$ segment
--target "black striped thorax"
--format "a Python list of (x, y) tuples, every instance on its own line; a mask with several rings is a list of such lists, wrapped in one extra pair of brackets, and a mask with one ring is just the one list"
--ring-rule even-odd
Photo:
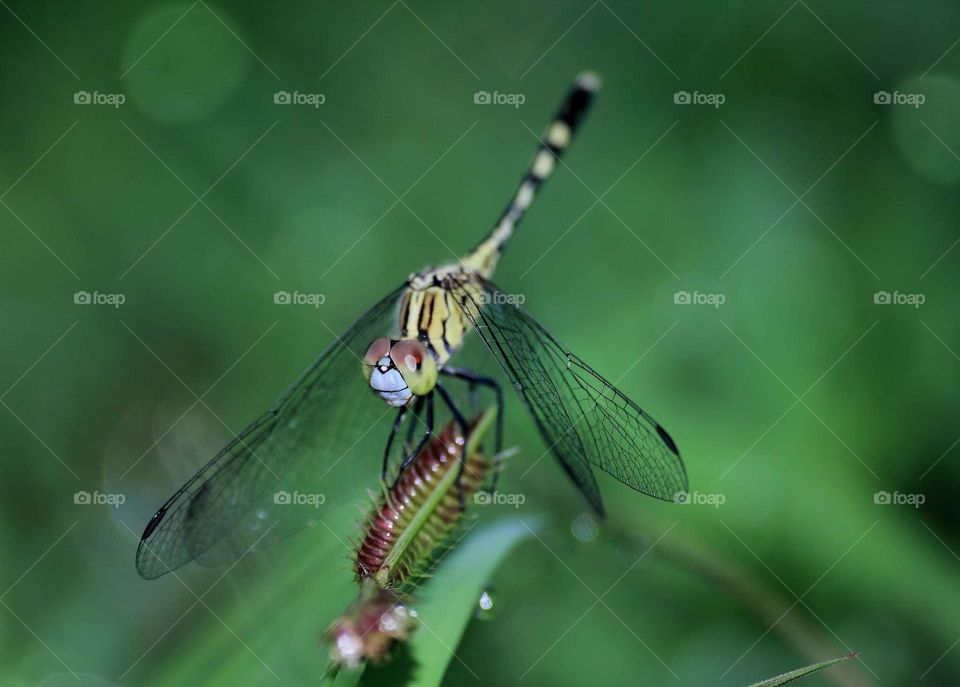
[(400, 338), (415, 338), (422, 341), (440, 365), (445, 364), (462, 345), (465, 336), (472, 326), (464, 311), (463, 299), (472, 300), (480, 287), (477, 275), (458, 263), (411, 274), (407, 281), (405, 291), (401, 299), (398, 317)]

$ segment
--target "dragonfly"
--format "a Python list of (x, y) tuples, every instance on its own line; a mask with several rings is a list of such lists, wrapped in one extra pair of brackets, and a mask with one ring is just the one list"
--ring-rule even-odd
[[(250, 541), (273, 540), (290, 527), (303, 527), (303, 516), (290, 517), (291, 490), (346, 498), (356, 493), (355, 477), (341, 466), (356, 459), (357, 447), (385, 413), (395, 412), (380, 467), (381, 478), (386, 482), (395, 437), (408, 425), (397, 474), (402, 474), (433, 434), (438, 401), (465, 430), (464, 414), (450, 389), (454, 383), (467, 385), (471, 393), (485, 387), (493, 391), (497, 407), (496, 450), (502, 446), (503, 393), (499, 381), (452, 364), (469, 334), (479, 338), (512, 384), (548, 448), (593, 510), (601, 517), (606, 514), (593, 467), (597, 467), (638, 492), (666, 501), (687, 490), (687, 475), (678, 447), (662, 425), (561, 343), (519, 305), (515, 296), (501, 290), (491, 280), (506, 246), (546, 180), (558, 166), (601, 84), (596, 74), (588, 72), (577, 77), (539, 142), (530, 165), (492, 229), (465, 257), (453, 263), (413, 273), (400, 286), (370, 308), (296, 379), (272, 407), (248, 426), (162, 505), (145, 527), (135, 559), (139, 573), (150, 580), (191, 561), (237, 532)], [(413, 442), (418, 428), (423, 430), (418, 442)]]

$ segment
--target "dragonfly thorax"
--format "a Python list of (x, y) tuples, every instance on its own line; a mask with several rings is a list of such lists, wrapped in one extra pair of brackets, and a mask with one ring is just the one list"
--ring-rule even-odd
[(399, 326), (401, 338), (419, 339), (442, 367), (462, 345), (465, 336), (472, 326), (464, 309), (479, 296), (481, 289), (478, 283), (478, 276), (459, 263), (413, 274), (408, 279), (399, 310)]

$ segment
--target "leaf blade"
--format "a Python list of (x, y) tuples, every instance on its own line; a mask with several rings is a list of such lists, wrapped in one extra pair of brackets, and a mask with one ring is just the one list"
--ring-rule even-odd
[[(538, 521), (510, 518), (491, 523), (469, 534), (443, 561), (414, 604), (422, 624), (410, 642), (411, 654), (417, 665), (408, 687), (435, 687), (440, 684), (470, 620), (484, 584), (499, 564), (514, 546), (538, 527)], [(475, 667), (467, 666), (473, 673)]]
[(850, 653), (845, 656), (825, 661), (807, 666), (749, 685), (749, 687), (776, 687), (806, 676), (832, 666), (844, 663), (858, 656), (858, 653)]

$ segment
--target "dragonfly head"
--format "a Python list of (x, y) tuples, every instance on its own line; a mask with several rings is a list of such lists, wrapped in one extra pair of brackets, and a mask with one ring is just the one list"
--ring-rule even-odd
[(436, 384), (438, 373), (436, 362), (419, 340), (413, 339), (392, 340), (384, 337), (374, 340), (369, 347), (363, 361), (364, 375), (373, 390), (390, 406), (401, 407), (408, 405), (415, 397), (424, 395), (430, 392)]

